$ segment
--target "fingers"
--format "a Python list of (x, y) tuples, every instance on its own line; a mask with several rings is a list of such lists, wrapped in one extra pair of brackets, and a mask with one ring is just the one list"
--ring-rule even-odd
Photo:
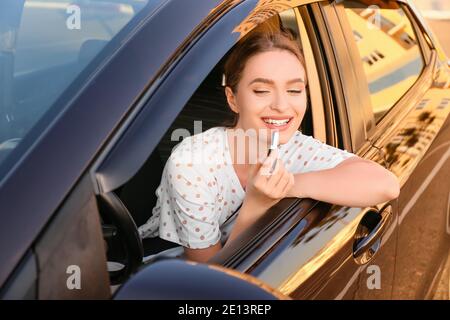
[(284, 197), (285, 197), (290, 193), (292, 188), (293, 188), (295, 182), (294, 175), (291, 173), (289, 173), (289, 177), (285, 185), (284, 185), (282, 193), (283, 193)]
[(277, 164), (280, 162), (278, 158), (278, 152), (277, 150), (273, 150), (270, 154), (263, 162), (260, 172), (261, 175), (264, 176), (268, 177), (276, 173), (277, 169)]
[(259, 173), (261, 169), (264, 164), (264, 162), (259, 160), (256, 163), (251, 165), (249, 170), (248, 175), (249, 180)]
[(293, 176), (284, 166), (282, 160), (277, 158), (277, 153), (273, 152), (270, 156), (266, 158), (256, 178), (258, 189), (269, 197), (273, 199), (280, 199), (285, 197), (287, 191), (290, 191), (294, 181)]
[(290, 190), (293, 185), (293, 174), (288, 171), (283, 166), (279, 169), (281, 173), (282, 172), (279, 176), (277, 181), (273, 181), (274, 184), (272, 185), (271, 186), (269, 182), (269, 187), (273, 190), (272, 192), (275, 197), (280, 198), (284, 198), (286, 195), (287, 191), (291, 191)]
[(278, 184), (280, 183), (287, 172), (281, 160), (278, 160), (276, 164), (275, 168), (272, 174), (266, 178), (268, 179), (267, 182), (269, 188), (271, 189), (275, 189)]

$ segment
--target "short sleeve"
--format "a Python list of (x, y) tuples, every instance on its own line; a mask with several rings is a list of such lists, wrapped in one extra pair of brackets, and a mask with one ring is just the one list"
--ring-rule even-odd
[(288, 143), (280, 148), (280, 154), (288, 170), (294, 173), (302, 173), (329, 169), (333, 168), (343, 161), (356, 155), (347, 151), (328, 145), (313, 137), (304, 135), (298, 132)]
[(160, 210), (159, 231), (159, 237), (186, 247), (196, 249), (206, 248), (215, 244), (220, 240), (221, 234), (219, 228), (219, 223), (220, 215), (216, 211), (216, 199), (217, 193), (213, 183), (214, 176), (207, 174), (207, 170), (202, 171), (203, 168), (186, 162), (177, 163), (175, 158), (169, 157), (164, 170), (158, 196)]

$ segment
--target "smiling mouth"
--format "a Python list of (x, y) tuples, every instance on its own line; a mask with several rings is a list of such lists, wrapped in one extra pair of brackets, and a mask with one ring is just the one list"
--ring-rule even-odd
[(280, 127), (287, 125), (293, 118), (291, 117), (286, 118), (282, 119), (275, 119), (267, 117), (268, 118), (261, 118), (265, 123), (271, 126)]

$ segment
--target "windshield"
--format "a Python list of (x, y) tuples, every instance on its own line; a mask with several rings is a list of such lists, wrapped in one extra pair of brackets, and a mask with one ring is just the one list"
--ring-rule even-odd
[[(97, 57), (102, 56), (94, 64), (99, 65), (110, 53), (106, 47), (121, 31), (129, 26), (138, 12), (145, 8), (146, 12), (155, 8), (162, 1), (150, 0), (46, 0), (0, 0), (0, 169), (14, 152), (14, 160), (22, 156), (46, 127), (36, 129), (36, 125), (43, 117), (48, 124), (58, 113), (65, 106), (55, 102), (85, 69), (95, 70), (95, 66), (88, 65)], [(0, 172), (0, 180), (4, 177), (6, 166)], [(77, 90), (84, 84), (76, 81)], [(18, 148), (26, 139), (27, 143)]]

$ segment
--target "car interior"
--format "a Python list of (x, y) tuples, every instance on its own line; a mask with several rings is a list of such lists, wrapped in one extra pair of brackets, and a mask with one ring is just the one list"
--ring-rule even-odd
[[(143, 224), (151, 217), (153, 208), (157, 201), (156, 190), (159, 185), (165, 164), (170, 155), (171, 151), (179, 142), (171, 139), (172, 132), (177, 129), (187, 129), (192, 134), (194, 130), (194, 121), (201, 121), (203, 132), (213, 127), (226, 125), (232, 119), (232, 113), (228, 106), (222, 84), (223, 65), (228, 55), (225, 55), (204, 80), (172, 124), (168, 129), (158, 145), (137, 173), (127, 182), (113, 192), (128, 210), (137, 227)], [(145, 258), (175, 247), (181, 247), (176, 243), (170, 242), (157, 237), (143, 239), (143, 257)], [(108, 246), (108, 261), (117, 261), (117, 257), (122, 257), (121, 246), (113, 242), (118, 240), (113, 238), (106, 239)], [(300, 129), (304, 134), (313, 135), (311, 107), (308, 107)], [(278, 15), (271, 19), (278, 29), (284, 22)], [(298, 30), (292, 30), (299, 40)]]

